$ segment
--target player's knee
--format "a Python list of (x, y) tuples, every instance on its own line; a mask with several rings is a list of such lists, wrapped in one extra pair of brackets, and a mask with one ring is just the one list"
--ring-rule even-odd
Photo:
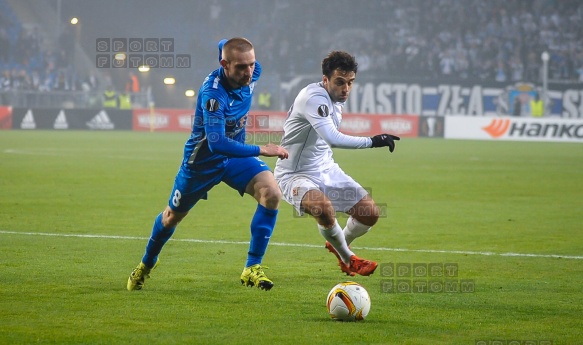
[(353, 217), (361, 223), (370, 227), (374, 226), (378, 220), (380, 215), (380, 211), (377, 205), (373, 203), (369, 203), (359, 206), (355, 211)]
[(282, 193), (278, 187), (276, 188), (265, 188), (261, 191), (261, 195), (260, 198), (268, 208), (277, 208), (282, 198)]
[(329, 224), (333, 224), (335, 220), (335, 212), (334, 208), (332, 204), (329, 200), (320, 200), (322, 201), (312, 202), (309, 208), (308, 213), (317, 218), (321, 220), (320, 224), (324, 223)]
[(377, 222), (379, 217), (378, 214), (376, 216), (372, 215), (365, 217), (364, 216), (362, 220), (359, 220), (361, 223), (365, 225), (370, 227), (374, 226)]
[(167, 228), (176, 227), (180, 222), (187, 214), (187, 211), (186, 213), (182, 213), (176, 212), (171, 209), (169, 207), (163, 212), (162, 223), (165, 228)]

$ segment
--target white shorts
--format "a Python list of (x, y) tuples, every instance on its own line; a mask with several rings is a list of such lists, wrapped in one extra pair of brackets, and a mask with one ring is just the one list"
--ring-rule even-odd
[(304, 215), (304, 211), (301, 207), (301, 203), (305, 195), (309, 190), (316, 189), (322, 191), (331, 202), (336, 211), (345, 213), (368, 194), (364, 188), (348, 175), (335, 163), (332, 167), (324, 171), (309, 174), (301, 173), (287, 174), (276, 179), (283, 194), (283, 198), (295, 208), (299, 215)]

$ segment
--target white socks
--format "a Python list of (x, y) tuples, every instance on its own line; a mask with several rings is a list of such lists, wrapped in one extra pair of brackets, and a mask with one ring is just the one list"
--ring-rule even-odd
[(348, 248), (348, 244), (346, 242), (345, 235), (342, 229), (336, 220), (334, 225), (330, 228), (326, 228), (318, 223), (318, 228), (323, 237), (329, 242), (330, 242), (337, 251), (344, 263), (349, 264), (350, 262), (350, 257), (355, 254)]
[(346, 264), (350, 263), (350, 257), (355, 254), (348, 247), (352, 242), (355, 239), (367, 233), (372, 228), (362, 223), (350, 216), (343, 231), (339, 225), (337, 219), (331, 228), (326, 228), (319, 224), (318, 223), (318, 228), (323, 237), (335, 248), (342, 259)]
[(353, 240), (367, 233), (370, 229), (372, 228), (368, 226), (361, 223), (357, 220), (351, 216), (350, 216), (343, 231), (347, 245), (351, 244)]

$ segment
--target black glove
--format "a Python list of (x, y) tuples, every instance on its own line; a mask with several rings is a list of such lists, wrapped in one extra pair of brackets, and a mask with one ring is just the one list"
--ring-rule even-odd
[(394, 151), (395, 145), (394, 141), (396, 140), (400, 140), (401, 139), (397, 136), (392, 135), (388, 134), (380, 134), (372, 137), (371, 136), (372, 144), (371, 148), (380, 147), (384, 147), (388, 146), (391, 153)]

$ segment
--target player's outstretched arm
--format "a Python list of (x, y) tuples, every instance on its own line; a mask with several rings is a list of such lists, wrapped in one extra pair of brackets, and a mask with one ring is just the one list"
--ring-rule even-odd
[(271, 144), (272, 143), (263, 146), (260, 146), (260, 154), (261, 156), (272, 157), (278, 157), (281, 159), (287, 159), (289, 155), (287, 150), (279, 145)]
[(372, 143), (372, 144), (371, 148), (380, 147), (389, 147), (389, 151), (392, 153), (394, 150), (395, 146), (395, 142), (396, 140), (400, 140), (400, 137), (389, 134), (381, 134), (371, 137)]

